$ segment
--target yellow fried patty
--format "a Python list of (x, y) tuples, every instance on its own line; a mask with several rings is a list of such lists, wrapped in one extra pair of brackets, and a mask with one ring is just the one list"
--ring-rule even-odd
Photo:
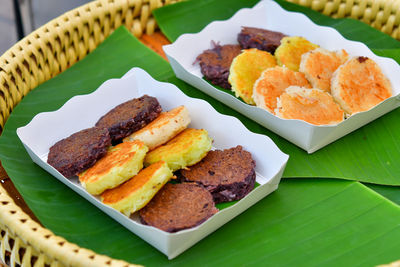
[(318, 88), (328, 92), (330, 92), (331, 81), (332, 75), (337, 68), (348, 60), (348, 56), (347, 52), (343, 49), (339, 51), (329, 51), (321, 48), (317, 48), (306, 53), (302, 55), (300, 66), (300, 72), (304, 73), (306, 77), (314, 88)]
[(144, 207), (173, 175), (172, 171), (168, 168), (168, 164), (164, 161), (160, 161), (155, 163), (140, 171), (137, 175), (115, 188), (104, 191), (101, 195), (101, 201), (105, 204), (110, 206), (128, 216)]
[(285, 37), (281, 39), (281, 44), (275, 52), (275, 56), (277, 60), (278, 65), (282, 66), (286, 66), (286, 67), (295, 71), (298, 71), (299, 69), (301, 58), (303, 54), (311, 50), (318, 48), (319, 46), (310, 42), (304, 38), (296, 36), (290, 37)]
[(173, 171), (190, 166), (200, 161), (208, 152), (211, 148), (212, 140), (208, 135), (207, 131), (203, 129), (196, 129), (188, 128), (165, 144), (158, 147), (147, 154), (144, 161), (145, 166), (149, 165), (162, 160), (168, 163), (169, 168)]
[(128, 141), (139, 140), (143, 142), (151, 150), (165, 143), (172, 138), (185, 129), (189, 124), (191, 120), (189, 114), (189, 112), (185, 106), (181, 106), (171, 110), (167, 112), (162, 113), (154, 120), (149, 124), (140, 130), (134, 133), (127, 137), (123, 140), (124, 142)]
[(295, 86), (292, 86), (287, 88), (285, 93), (282, 94), (278, 100), (277, 107), (275, 111), (277, 116), (286, 119), (296, 119), (303, 120), (312, 124), (319, 125), (335, 124), (344, 120), (344, 112), (334, 100), (332, 96), (328, 93), (319, 89), (308, 89)]
[(285, 67), (276, 66), (276, 67), (267, 69), (263, 72), (261, 76), (256, 82), (253, 89), (253, 98), (257, 106), (265, 109), (274, 114), (274, 110), (276, 109), (277, 105), (277, 99), (283, 92), (284, 94), (286, 88), (293, 85), (310, 88), (310, 85), (303, 73), (293, 71)]
[(350, 59), (344, 64), (337, 69), (337, 71), (333, 74), (331, 90), (332, 95), (335, 99), (347, 113), (351, 114), (368, 110), (388, 98), (392, 96), (392, 89), (391, 84), (387, 77), (382, 72), (380, 68), (373, 60), (366, 57), (355, 57)]
[(116, 187), (138, 173), (143, 166), (143, 161), (148, 149), (142, 142), (135, 140), (137, 141), (121, 143), (110, 148), (105, 156), (95, 163), (95, 165), (78, 175), (82, 186), (91, 194), (96, 195), (101, 193), (107, 189)]
[(232, 87), (232, 89), (235, 93), (236, 97), (240, 97), (248, 104), (255, 104), (252, 98), (253, 92), (253, 87), (255, 82), (260, 76), (263, 71), (268, 68), (276, 66), (276, 60), (274, 56), (267, 52), (256, 49), (246, 49), (240, 54), (234, 58), (231, 65), (228, 80)]

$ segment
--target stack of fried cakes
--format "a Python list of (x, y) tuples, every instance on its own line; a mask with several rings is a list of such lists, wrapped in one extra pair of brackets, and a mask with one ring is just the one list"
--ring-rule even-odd
[[(315, 125), (326, 125), (339, 123), (348, 117), (358, 112), (367, 111), (386, 99), (392, 96), (392, 89), (389, 79), (385, 76), (380, 68), (372, 59), (364, 57), (350, 57), (345, 50), (335, 51), (328, 51), (300, 36), (287, 36), (282, 33), (244, 26), (238, 36), (238, 41), (243, 50), (236, 57), (230, 58), (231, 64), (229, 70), (228, 82), (232, 91), (246, 103), (260, 107), (281, 118), (288, 119), (299, 119)], [(209, 63), (208, 68), (218, 68), (218, 63)], [(198, 58), (203, 65), (202, 61), (206, 56), (202, 53)], [(207, 73), (203, 72), (204, 78), (209, 79)], [(232, 44), (219, 47), (232, 46)]]

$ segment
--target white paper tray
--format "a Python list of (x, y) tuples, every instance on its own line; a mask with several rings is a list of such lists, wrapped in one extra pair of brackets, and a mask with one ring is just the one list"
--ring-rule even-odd
[[(222, 102), (283, 137), (310, 153), (314, 152), (332, 142), (392, 110), (400, 106), (400, 67), (393, 59), (376, 56), (369, 48), (362, 43), (348, 40), (333, 28), (316, 25), (304, 15), (299, 13), (286, 11), (273, 1), (265, 0), (250, 9), (246, 8), (240, 10), (230, 19), (223, 21), (216, 21), (211, 23), (198, 33), (194, 34), (183, 34), (172, 44), (163, 47), (177, 77), (183, 80)], [(279, 118), (263, 109), (246, 104), (235, 97), (214, 87), (202, 78), (199, 64), (193, 64), (197, 56), (207, 49), (211, 49), (211, 40), (222, 44), (237, 44), (237, 35), (241, 30), (242, 26), (256, 27), (284, 33), (291, 36), (302, 36), (326, 49), (334, 51), (344, 49), (352, 56), (367, 56), (377, 62), (391, 82), (394, 96), (381, 103), (369, 111), (359, 113), (336, 125), (322, 126), (316, 126), (300, 120), (289, 120)]]
[[(266, 136), (252, 133), (245, 128), (238, 119), (218, 113), (205, 101), (188, 97), (184, 94), (174, 85), (157, 81), (140, 68), (133, 68), (120, 79), (111, 79), (102, 84), (96, 91), (91, 94), (73, 97), (57, 111), (37, 114), (28, 125), (17, 129), (17, 134), (33, 161), (69, 187), (134, 233), (155, 247), (171, 259), (175, 257), (276, 189), (289, 156), (280, 151), (270, 138)], [(56, 142), (78, 131), (93, 126), (100, 117), (117, 105), (133, 98), (141, 97), (144, 93), (157, 98), (164, 110), (169, 110), (180, 105), (184, 105), (188, 108), (192, 121), (189, 127), (206, 129), (214, 140), (213, 146), (218, 149), (223, 149), (241, 145), (251, 153), (256, 163), (256, 180), (260, 185), (244, 198), (234, 205), (219, 212), (199, 226), (175, 233), (168, 233), (153, 227), (141, 224), (135, 215), (130, 218), (115, 210), (103, 204), (95, 197), (86, 192), (76, 179), (72, 180), (67, 179), (51, 166), (47, 164), (47, 155), (50, 147)]]

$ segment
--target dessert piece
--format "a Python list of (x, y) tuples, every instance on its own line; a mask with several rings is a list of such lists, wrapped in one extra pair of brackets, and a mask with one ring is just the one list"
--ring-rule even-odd
[(210, 151), (205, 158), (195, 165), (190, 167), (190, 169), (184, 169), (180, 171), (183, 181), (191, 182), (195, 182), (203, 186), (212, 194), (215, 203), (225, 202), (229, 201), (238, 200), (246, 196), (254, 187), (256, 175), (255, 172), (255, 162), (252, 158), (251, 154), (245, 150), (240, 146), (228, 149)]
[(250, 27), (243, 27), (237, 38), (239, 43), (243, 49), (256, 48), (260, 50), (266, 51), (274, 55), (275, 50), (280, 44), (281, 39), (286, 36), (280, 32), (276, 32), (258, 28)]
[(141, 222), (147, 225), (153, 226), (167, 232), (175, 232), (197, 226), (204, 222), (218, 211), (216, 208), (211, 195), (208, 191), (201, 186), (194, 183), (173, 184), (169, 183), (164, 186), (148, 204), (144, 208), (139, 211)]
[(285, 66), (290, 69), (295, 71), (299, 71), (300, 62), (303, 54), (311, 50), (318, 48), (319, 46), (310, 42), (302, 37), (293, 36), (291, 37), (286, 37), (282, 38), (280, 46), (276, 49), (275, 54), (279, 66)]
[(253, 90), (253, 99), (257, 106), (267, 110), (273, 114), (277, 106), (277, 98), (290, 86), (297, 86), (310, 88), (311, 87), (304, 74), (299, 72), (296, 72), (285, 67), (276, 66), (276, 67), (267, 69), (262, 73), (260, 78), (255, 82)]
[(381, 69), (373, 60), (366, 57), (355, 57), (350, 59), (336, 70), (332, 77), (331, 90), (332, 95), (335, 99), (348, 114), (353, 114), (359, 112), (366, 111), (388, 98), (392, 96), (392, 89), (391, 84), (387, 77), (383, 74)]
[(229, 89), (232, 87), (228, 82), (229, 71), (233, 58), (237, 56), (241, 51), (241, 47), (238, 45), (221, 45), (213, 43), (214, 48), (205, 51), (197, 57), (196, 62), (199, 62), (201, 70), (201, 72), (205, 77), (208, 80), (213, 84), (220, 86), (225, 89)]
[(101, 201), (105, 204), (110, 206), (119, 211), (127, 216), (139, 210), (145, 206), (173, 175), (166, 162), (163, 161), (159, 161), (140, 171), (138, 174), (119, 186), (105, 191), (101, 195)]
[(121, 143), (109, 149), (106, 155), (96, 162), (96, 164), (87, 170), (78, 175), (82, 186), (91, 194), (95, 195), (100, 194), (107, 189), (113, 188), (119, 185), (138, 173), (143, 167), (143, 160), (148, 149), (142, 142), (136, 140), (134, 141)]
[(277, 107), (275, 112), (278, 117), (286, 119), (299, 119), (315, 125), (325, 125), (338, 123), (344, 120), (344, 112), (329, 93), (319, 89), (308, 89), (295, 86), (288, 87), (285, 93), (282, 94), (278, 100)]
[(173, 171), (190, 166), (200, 161), (208, 152), (211, 148), (212, 140), (208, 135), (207, 131), (203, 129), (196, 129), (188, 128), (182, 132), (165, 144), (158, 147), (147, 154), (144, 160), (144, 164), (147, 166), (161, 160), (167, 162), (170, 169)]
[(253, 92), (253, 88), (255, 81), (259, 78), (261, 74), (265, 69), (270, 68), (276, 66), (276, 60), (274, 56), (267, 52), (256, 49), (246, 49), (241, 54), (234, 58), (230, 68), (230, 73), (228, 78), (229, 82), (232, 86), (232, 89), (235, 93), (236, 97), (240, 97), (248, 104), (255, 104), (252, 98)]
[(117, 106), (111, 110), (106, 114), (100, 118), (95, 126), (108, 128), (112, 141), (117, 141), (142, 128), (157, 117), (161, 113), (162, 109), (156, 98), (147, 95), (143, 95), (145, 96), (128, 101)]
[(303, 54), (301, 59), (300, 68), (300, 72), (304, 73), (306, 77), (310, 82), (313, 87), (321, 89), (330, 93), (330, 87), (332, 75), (337, 68), (348, 60), (348, 53), (344, 50), (336, 51), (332, 52), (322, 48), (318, 48)]
[(79, 173), (94, 165), (100, 158), (106, 154), (108, 148), (111, 144), (111, 139), (106, 128), (93, 127), (79, 131), (66, 138), (59, 141), (50, 148), (48, 156), (47, 162), (56, 169), (63, 175), (66, 177), (70, 177), (75, 176)]
[(185, 129), (190, 124), (190, 118), (188, 110), (185, 106), (181, 106), (166, 112), (162, 113), (154, 120), (146, 126), (138, 131), (123, 139), (124, 142), (128, 141), (139, 140), (141, 141), (151, 150), (165, 143)]

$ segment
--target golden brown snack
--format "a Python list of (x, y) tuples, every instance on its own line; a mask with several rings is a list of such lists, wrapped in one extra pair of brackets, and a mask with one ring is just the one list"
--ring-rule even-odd
[(304, 73), (306, 77), (310, 82), (313, 87), (321, 89), (330, 93), (331, 79), (334, 72), (338, 67), (347, 61), (349, 56), (345, 50), (335, 51), (329, 51), (322, 48), (317, 48), (306, 53), (302, 55), (300, 66), (300, 72)]
[(285, 93), (282, 94), (278, 100), (277, 107), (275, 111), (277, 116), (286, 119), (296, 119), (303, 120), (312, 124), (320, 125), (336, 124), (344, 120), (344, 112), (334, 100), (332, 96), (328, 93), (319, 89), (308, 89), (295, 86), (292, 86), (287, 88)]
[(276, 66), (276, 60), (274, 56), (267, 52), (255, 49), (246, 49), (233, 60), (230, 68), (230, 72), (228, 80), (231, 85), (232, 85), (232, 89), (235, 93), (236, 97), (240, 97), (248, 104), (255, 104), (252, 98), (253, 92), (253, 87), (255, 82), (260, 76), (263, 71), (268, 68)]
[(78, 175), (82, 186), (91, 194), (96, 195), (101, 193), (107, 189), (116, 187), (138, 173), (143, 166), (143, 160), (148, 150), (148, 148), (142, 142), (135, 140), (137, 141), (121, 143), (109, 149), (104, 157), (97, 161), (95, 165)]
[(387, 77), (382, 72), (380, 68), (373, 60), (366, 57), (355, 57), (350, 59), (344, 64), (337, 69), (332, 78), (331, 93), (335, 99), (348, 114), (353, 114), (359, 112), (366, 111), (388, 98), (392, 96), (392, 89), (391, 84)]
[(291, 37), (284, 37), (281, 41), (281, 45), (276, 49), (275, 54), (277, 61), (278, 65), (285, 66), (291, 70), (298, 71), (299, 69), (301, 58), (303, 54), (311, 50), (318, 48), (319, 46), (310, 42), (302, 37), (293, 36)]
[(311, 87), (304, 74), (299, 72), (296, 72), (285, 67), (276, 66), (276, 67), (267, 69), (263, 72), (260, 78), (255, 82), (253, 92), (253, 98), (257, 106), (265, 109), (274, 114), (274, 110), (276, 109), (277, 105), (277, 99), (283, 92), (284, 94), (286, 88), (293, 85), (310, 88)]
[(123, 139), (124, 142), (136, 140), (140, 140), (151, 150), (165, 143), (185, 129), (190, 123), (190, 118), (188, 110), (185, 106), (181, 106), (171, 110), (167, 112), (162, 113), (154, 120), (149, 124), (140, 130), (135, 132), (129, 136)]
[(101, 201), (105, 204), (110, 206), (119, 211), (127, 216), (143, 208), (172, 176), (172, 172), (168, 167), (167, 163), (163, 161), (159, 161), (140, 171), (137, 175), (115, 188), (104, 191), (101, 195)]
[(208, 135), (207, 131), (203, 129), (196, 129), (188, 128), (172, 139), (164, 145), (162, 145), (151, 151), (146, 156), (144, 162), (146, 166), (162, 160), (167, 162), (170, 169), (173, 171), (190, 166), (198, 162), (205, 157), (208, 152), (211, 148), (212, 140)]

